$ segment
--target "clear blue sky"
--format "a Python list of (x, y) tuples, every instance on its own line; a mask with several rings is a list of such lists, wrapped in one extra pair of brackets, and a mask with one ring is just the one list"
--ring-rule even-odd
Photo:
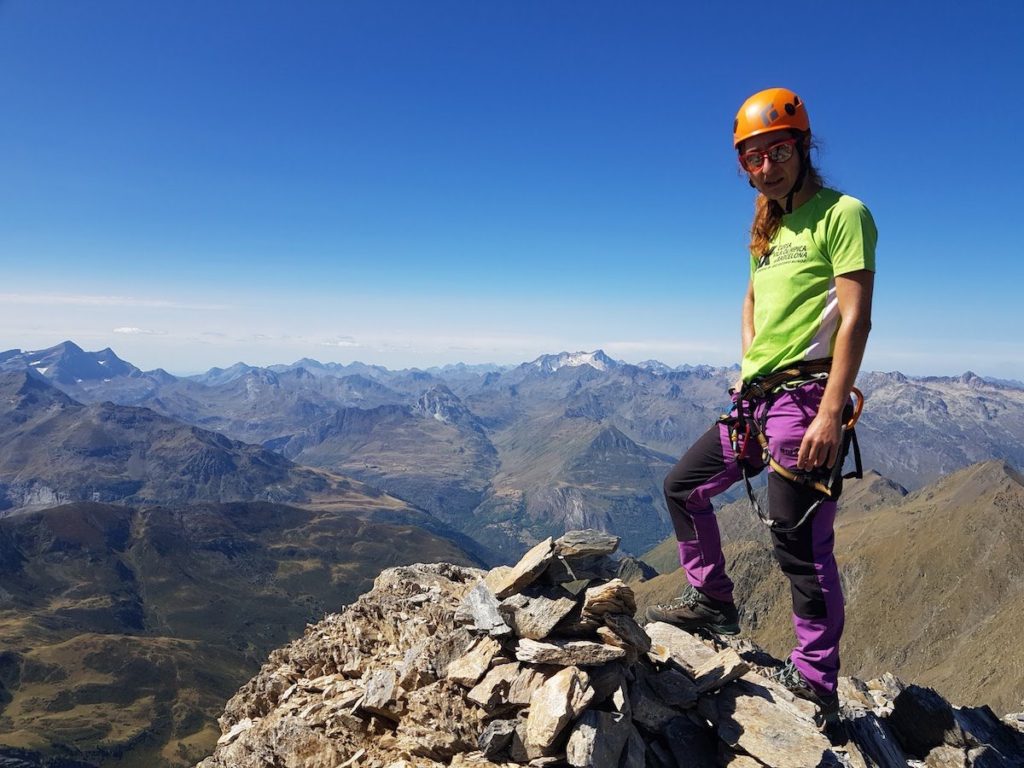
[(744, 3), (373, 0), (342, 2), (107, 2), (0, 0), (0, 348), (40, 348), (70, 337), (89, 350), (108, 346), (138, 365), (186, 373), (237, 361), (264, 364), (300, 358), (425, 366), (450, 362), (519, 362), (552, 351), (601, 348), (622, 359), (725, 363), (736, 361), (752, 192), (736, 171), (730, 132), (734, 112), (747, 95), (764, 87), (784, 84), (802, 94), (823, 149), (818, 162), (834, 185), (868, 203), (880, 230), (874, 331), (865, 368), (923, 374), (977, 373), (1024, 379), (1024, 343), (1021, 339), (1021, 183), (1024, 161), (1016, 132), (1024, 123), (1024, 2)]

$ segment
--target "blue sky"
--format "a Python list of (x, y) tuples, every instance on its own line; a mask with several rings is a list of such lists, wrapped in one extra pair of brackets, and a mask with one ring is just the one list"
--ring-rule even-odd
[(978, 373), (1024, 380), (1024, 341), (1020, 339), (1021, 237), (1017, 228), (1024, 155), (1015, 149), (1024, 116), (1019, 81), (1024, 71), (1024, 4), (1019, 2), (789, 3), (573, 2), (541, 1), (179, 2), (167, 3), (0, 0), (0, 348), (40, 348), (71, 338), (89, 350), (108, 346), (141, 367), (192, 373), (218, 364), (290, 362), (301, 357), (422, 367), (456, 361), (514, 363), (548, 352), (602, 348), (622, 360), (728, 364), (737, 360), (752, 192), (737, 172), (729, 133), (735, 111), (748, 94), (782, 84), (802, 94), (823, 149), (818, 161), (831, 183), (869, 204), (880, 230), (874, 328), (864, 368), (922, 374)]

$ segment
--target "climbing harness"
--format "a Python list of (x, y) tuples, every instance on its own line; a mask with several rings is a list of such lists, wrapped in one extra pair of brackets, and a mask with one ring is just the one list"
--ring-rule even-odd
[[(832, 360), (826, 359), (810, 361), (777, 371), (747, 383), (739, 392), (734, 392), (735, 413), (725, 414), (718, 420), (728, 426), (731, 446), (741, 469), (749, 500), (757, 517), (775, 533), (791, 533), (799, 529), (814, 513), (822, 502), (833, 499), (833, 489), (839, 479), (863, 478), (863, 471), (859, 445), (854, 427), (860, 417), (864, 404), (864, 396), (857, 387), (850, 389), (855, 402), (844, 410), (840, 449), (833, 467), (808, 471), (794, 470), (782, 465), (772, 456), (764, 424), (776, 395), (780, 392), (791, 391), (808, 384), (827, 380)], [(793, 526), (783, 526), (767, 514), (756, 496), (749, 477), (758, 473), (766, 466), (788, 481), (813, 490), (819, 495)], [(753, 470), (747, 458), (751, 437), (755, 438), (761, 449), (762, 466)], [(843, 463), (852, 446), (856, 469), (846, 474), (842, 474)], [(755, 413), (763, 402), (762, 416), (759, 421)]]

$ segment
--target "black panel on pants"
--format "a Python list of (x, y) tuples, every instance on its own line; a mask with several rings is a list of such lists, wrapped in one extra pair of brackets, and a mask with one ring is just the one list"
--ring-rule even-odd
[[(811, 619), (824, 618), (827, 613), (824, 598), (814, 565), (812, 528), (813, 515), (793, 533), (772, 533), (775, 556), (781, 568), (790, 581), (794, 614), (802, 618)], [(786, 479), (773, 472), (768, 475), (768, 514), (783, 527), (790, 527), (796, 524), (810, 506), (820, 498), (821, 494), (813, 489)], [(835, 486), (833, 499), (837, 499), (843, 487), (840, 479)]]

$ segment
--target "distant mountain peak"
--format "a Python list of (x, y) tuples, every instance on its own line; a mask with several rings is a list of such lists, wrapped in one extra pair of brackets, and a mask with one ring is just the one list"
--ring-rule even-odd
[(605, 354), (601, 349), (590, 352), (579, 351), (575, 352), (563, 352), (556, 355), (544, 355), (527, 364), (547, 372), (553, 372), (564, 367), (576, 367), (589, 366), (600, 371), (606, 371), (622, 365)]
[(66, 340), (48, 349), (35, 351), (41, 353), (47, 353), (60, 352), (78, 354), (85, 352), (82, 348), (72, 341)]
[(664, 363), (655, 359), (649, 359), (636, 364), (636, 367), (658, 374), (665, 374), (670, 372), (674, 369)]
[(162, 368), (157, 368), (152, 370), (144, 372), (146, 376), (162, 384), (169, 384), (179, 380), (174, 376)]
[(273, 386), (279, 386), (280, 380), (277, 374), (269, 368), (253, 368), (246, 372), (242, 378), (247, 382), (264, 383)]
[(443, 423), (466, 426), (476, 431), (481, 430), (476, 418), (455, 394), (445, 384), (437, 384), (423, 393), (417, 400), (416, 407), (421, 413)]
[(202, 374), (193, 375), (187, 378), (202, 384), (211, 385), (216, 386), (226, 384), (251, 372), (258, 369), (240, 361), (226, 368), (214, 367)]
[(311, 380), (316, 378), (306, 366), (296, 366), (281, 374), (282, 375), (297, 380)]
[(79, 405), (76, 401), (54, 386), (43, 376), (31, 368), (22, 370), (0, 373), (0, 399), (4, 407), (0, 412), (27, 407), (38, 408), (55, 404), (62, 406)]
[(20, 367), (33, 370), (51, 380), (73, 387), (84, 382), (99, 382), (123, 376), (141, 376), (141, 370), (122, 360), (109, 348), (96, 352), (86, 352), (74, 342), (65, 341), (50, 348), (13, 353), (5, 353), (3, 358), (4, 368), (8, 370), (14, 370)]

